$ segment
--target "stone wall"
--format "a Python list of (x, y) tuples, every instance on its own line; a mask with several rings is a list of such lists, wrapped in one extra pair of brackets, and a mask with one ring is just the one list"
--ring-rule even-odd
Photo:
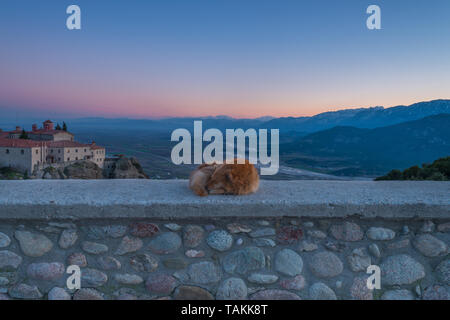
[[(262, 181), (257, 193), (247, 196), (220, 196), (198, 197), (192, 194), (184, 180), (26, 180), (22, 181), (0, 181), (0, 299), (294, 299), (449, 299), (450, 275), (450, 182), (295, 181)], [(81, 290), (68, 290), (66, 268), (71, 265), (79, 265), (81, 270)], [(368, 265), (381, 267), (381, 289), (369, 290), (366, 285)]]
[[(267, 218), (242, 218), (150, 219), (131, 219), (19, 220), (2, 218), (0, 206), (0, 299), (249, 299), (450, 299), (450, 219), (384, 219), (291, 217)], [(66, 267), (77, 264), (81, 269), (81, 290), (69, 290), (66, 286)], [(366, 285), (368, 265), (378, 265), (381, 269), (381, 290), (369, 290)]]

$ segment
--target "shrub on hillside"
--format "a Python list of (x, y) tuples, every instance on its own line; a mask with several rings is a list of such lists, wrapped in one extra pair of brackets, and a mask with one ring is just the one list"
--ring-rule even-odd
[(424, 180), (443, 181), (450, 180), (450, 156), (436, 160), (431, 164), (424, 164), (420, 167), (416, 165), (404, 170), (403, 172), (397, 169), (392, 170), (387, 174), (383, 176), (379, 177), (375, 179), (376, 181), (385, 180)]

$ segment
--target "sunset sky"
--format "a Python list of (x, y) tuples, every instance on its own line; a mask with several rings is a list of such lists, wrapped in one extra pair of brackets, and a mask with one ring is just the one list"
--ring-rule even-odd
[[(419, 1), (302, 0), (129, 0), (125, 1), (79, 0), (1, 0), (0, 6), (0, 114), (6, 115), (59, 114), (76, 117), (93, 116), (143, 118), (171, 116), (199, 116), (226, 115), (235, 117), (286, 116), (304, 116), (337, 109), (376, 106), (389, 106), (450, 97), (450, 0)], [(82, 12), (82, 31), (66, 30), (66, 7), (71, 4), (80, 5)], [(382, 30), (371, 31), (366, 28), (366, 8), (371, 4), (378, 4), (382, 11)]]

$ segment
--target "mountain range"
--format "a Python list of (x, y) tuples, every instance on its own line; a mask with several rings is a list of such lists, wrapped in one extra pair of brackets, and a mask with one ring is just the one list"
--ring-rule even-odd
[[(255, 128), (280, 129), (280, 156), (281, 164), (286, 167), (342, 176), (375, 176), (384, 174), (393, 169), (402, 169), (450, 155), (450, 100), (441, 99), (413, 104), (409, 106), (359, 108), (327, 112), (309, 117), (289, 117), (279, 118), (265, 117), (253, 119), (237, 119), (225, 116), (189, 118), (139, 119), (119, 118), (115, 119), (99, 118), (59, 119), (68, 123), (70, 131), (83, 141), (89, 142), (93, 140), (106, 147), (112, 153), (121, 153), (137, 157), (152, 178), (152, 171), (157, 171), (157, 176), (186, 177), (191, 169), (173, 165), (170, 161), (170, 152), (173, 144), (170, 140), (171, 132), (179, 127), (193, 131), (193, 120), (203, 120), (203, 130), (210, 128), (217, 128), (221, 130), (236, 128)], [(0, 118), (0, 128), (11, 129), (17, 124), (13, 121)], [(22, 118), (18, 125), (29, 128), (34, 120)]]
[(346, 126), (339, 126), (326, 130), (316, 132), (300, 138), (295, 141), (280, 145), (281, 158), (290, 166), (323, 171), (330, 174), (353, 176), (371, 176), (383, 174), (392, 169), (401, 169), (418, 164), (429, 163), (438, 158), (450, 155), (450, 113), (430, 116), (422, 119), (400, 123), (394, 125), (369, 129)]

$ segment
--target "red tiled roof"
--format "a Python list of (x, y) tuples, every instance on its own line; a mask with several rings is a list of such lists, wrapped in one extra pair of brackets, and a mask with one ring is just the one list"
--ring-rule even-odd
[(73, 136), (73, 134), (69, 132), (67, 132), (63, 130), (53, 130), (37, 129), (39, 130), (31, 131), (26, 132), (29, 134), (39, 134), (54, 135), (60, 133), (67, 133)]
[[(38, 134), (49, 135), (53, 135), (61, 133), (67, 133), (73, 136), (75, 136), (71, 133), (63, 130), (53, 130), (37, 129), (39, 130), (31, 131), (26, 131), (27, 134)], [(3, 132), (3, 134), (17, 134), (22, 133), (22, 130), (15, 130), (11, 131)], [(0, 136), (1, 138), (1, 134)]]
[(72, 148), (76, 147), (83, 148), (90, 147), (92, 150), (103, 149), (105, 148), (99, 146), (81, 143), (73, 141), (37, 141), (25, 139), (15, 139), (1, 138), (0, 136), (0, 147), (22, 148), (26, 148), (46, 146), (50, 148)]
[(0, 147), (22, 148), (26, 148), (39, 147), (45, 145), (45, 142), (22, 139), (14, 139), (0, 138)]
[(72, 141), (49, 141), (48, 143), (47, 141), (47, 146), (53, 148), (73, 147), (90, 147), (90, 145), (88, 144), (83, 144), (78, 142)]

